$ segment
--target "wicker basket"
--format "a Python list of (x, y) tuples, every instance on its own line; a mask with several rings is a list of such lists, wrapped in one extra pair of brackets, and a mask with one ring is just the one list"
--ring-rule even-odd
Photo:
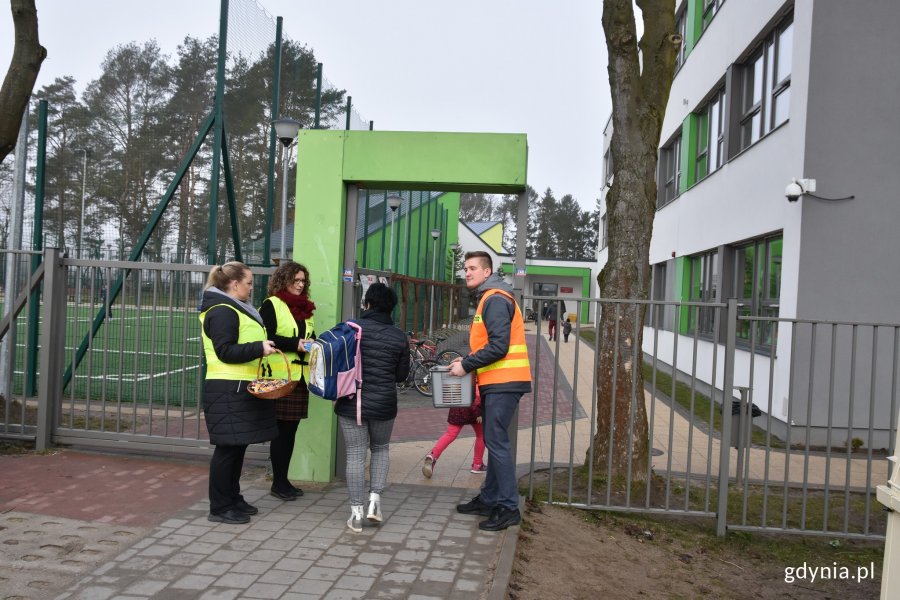
[(258, 398), (263, 399), (276, 399), (284, 397), (294, 391), (300, 380), (290, 380), (290, 364), (283, 352), (276, 349), (277, 352), (285, 362), (287, 373), (287, 379), (279, 379), (265, 378), (261, 377), (262, 357), (259, 360), (256, 379), (251, 382), (247, 387), (247, 391)]

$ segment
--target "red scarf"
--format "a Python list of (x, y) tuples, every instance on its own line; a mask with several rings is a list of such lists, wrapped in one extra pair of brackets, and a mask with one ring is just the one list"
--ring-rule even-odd
[(301, 295), (293, 294), (287, 291), (280, 291), (274, 295), (285, 302), (288, 306), (292, 315), (298, 322), (303, 321), (312, 316), (316, 306), (305, 294)]

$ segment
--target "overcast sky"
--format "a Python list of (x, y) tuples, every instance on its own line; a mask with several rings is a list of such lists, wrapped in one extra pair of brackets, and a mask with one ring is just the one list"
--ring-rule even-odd
[[(262, 0), (258, 3), (273, 17), (283, 16), (285, 36), (310, 46), (324, 66), (324, 77), (353, 96), (353, 106), (379, 130), (526, 133), (529, 145), (528, 183), (541, 193), (550, 186), (558, 198), (567, 193), (574, 195), (585, 209), (592, 209), (602, 186), (602, 131), (611, 110), (599, 0), (457, 0), (451, 3), (434, 0), (292, 0)], [(35, 89), (62, 75), (74, 75), (80, 92), (87, 82), (97, 77), (106, 52), (118, 44), (155, 38), (165, 53), (171, 54), (187, 34), (202, 38), (218, 33), (219, 0), (37, 0), (41, 43), (49, 50)], [(5, 74), (14, 43), (9, 8), (0, 13), (0, 66)], [(232, 0), (232, 15), (240, 0)]]

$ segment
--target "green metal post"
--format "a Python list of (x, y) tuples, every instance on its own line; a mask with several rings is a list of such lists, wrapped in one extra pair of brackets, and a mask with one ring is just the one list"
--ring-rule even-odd
[[(415, 277), (422, 277), (420, 268), (422, 256), (421, 253), (421, 249), (423, 225), (423, 218), (424, 208), (422, 199), (423, 191), (418, 191), (420, 201), (418, 209), (418, 229), (416, 254), (415, 273)], [(412, 275), (412, 272), (408, 272), (407, 275)]]
[[(226, 198), (228, 204), (234, 249), (234, 256), (236, 261), (243, 262), (241, 247), (239, 225), (235, 194), (227, 141), (227, 136), (223, 135), (222, 139), (223, 163), (223, 170), (225, 178)], [(224, 133), (224, 119), (222, 128)]]
[[(267, 176), (267, 196), (265, 216), (263, 250), (262, 263), (267, 266), (271, 265), (271, 240), (272, 220), (274, 212), (275, 185), (274, 178), (277, 154), (276, 136), (274, 126), (270, 125), (269, 142), (269, 152)], [(280, 115), (280, 109), (279, 105), (283, 17), (276, 17), (276, 37), (274, 53), (273, 82), (270, 121), (274, 122)]]
[[(48, 104), (47, 100), (40, 100), (38, 107), (38, 140), (36, 162), (35, 202), (33, 226), (33, 233), (32, 250), (42, 252), (44, 199), (45, 195)], [(32, 292), (29, 307), (27, 339), (26, 346), (28, 350), (26, 359), (25, 396), (30, 397), (36, 395), (37, 383), (38, 341), (38, 316), (40, 292), (36, 290)], [(41, 255), (32, 255), (31, 264), (31, 274), (37, 270), (41, 263)], [(27, 111), (22, 118), (28, 118)]]
[(363, 247), (361, 264), (363, 268), (368, 268), (367, 257), (368, 234), (369, 224), (368, 218), (369, 216), (369, 191), (367, 188), (364, 195), (365, 199), (363, 221), (364, 219), (363, 238)]
[(388, 190), (383, 190), (383, 211), (381, 237), (380, 271), (385, 269), (385, 251), (387, 232), (387, 221), (388, 203), (387, 205)]
[(348, 95), (347, 99), (346, 112), (346, 119), (345, 130), (350, 130), (351, 106), (352, 108), (352, 97)]
[(314, 128), (316, 129), (320, 128), (321, 103), (322, 85), (322, 79), (323, 67), (322, 63), (317, 63), (316, 78), (315, 110), (314, 123)]
[(221, 156), (224, 128), (223, 120), (224, 112), (224, 99), (225, 69), (227, 54), (227, 36), (229, 0), (221, 0), (218, 57), (214, 111), (214, 134), (211, 181), (207, 251), (208, 265), (216, 264), (217, 255), (216, 250), (217, 234), (218, 200)]

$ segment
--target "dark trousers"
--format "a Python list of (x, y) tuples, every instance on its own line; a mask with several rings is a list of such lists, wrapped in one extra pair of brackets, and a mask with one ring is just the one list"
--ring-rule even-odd
[(278, 437), (270, 442), (270, 457), (273, 473), (273, 480), (272, 489), (283, 492), (289, 492), (293, 487), (288, 479), (288, 471), (295, 444), (295, 439), (299, 421), (293, 421), (277, 420), (278, 432)]
[(511, 444), (508, 433), (508, 428), (523, 393), (495, 392), (483, 396), (483, 412), (484, 440), (489, 456), (486, 477), (479, 494), (481, 500), (488, 505), (498, 505), (508, 509), (517, 508), (519, 503), (516, 476), (516, 460), (511, 451)]
[(224, 446), (216, 445), (210, 464), (209, 486), (210, 514), (220, 514), (233, 507), (235, 503), (242, 499), (240, 492), (240, 478), (247, 445), (231, 446)]

